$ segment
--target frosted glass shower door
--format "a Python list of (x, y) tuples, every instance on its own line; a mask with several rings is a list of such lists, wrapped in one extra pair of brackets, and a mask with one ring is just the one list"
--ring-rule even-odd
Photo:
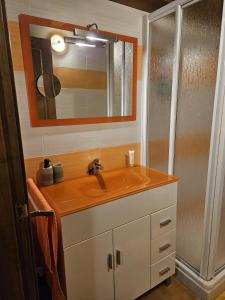
[[(209, 159), (210, 144), (217, 72), (218, 57), (223, 6), (223, 0), (201, 0), (190, 2), (181, 7), (175, 4), (174, 9), (177, 13), (168, 10), (168, 15), (153, 14), (149, 19), (150, 27), (150, 47), (149, 51), (150, 65), (149, 74), (148, 105), (147, 148), (148, 166), (168, 172), (168, 165), (175, 175), (180, 177), (178, 187), (177, 256), (180, 260), (199, 272), (203, 259), (203, 248), (205, 205)], [(225, 205), (224, 203), (221, 225), (221, 238), (218, 245), (217, 268), (225, 264), (225, 235), (223, 235), (225, 221)], [(179, 69), (177, 73), (177, 65), (179, 61)]]
[(167, 172), (168, 168), (169, 141), (170, 129), (171, 96), (172, 88), (172, 78), (174, 54), (174, 43), (176, 27), (175, 22), (175, 13), (172, 13), (150, 24), (150, 39), (151, 43), (150, 56), (150, 85), (148, 107), (148, 133), (147, 142), (148, 164), (150, 167)]
[(205, 0), (183, 8), (182, 30), (180, 60), (177, 112), (175, 156), (174, 173), (181, 178), (178, 185), (177, 252), (177, 256), (190, 265), (198, 271), (200, 270), (202, 253), (204, 213), (210, 142), (213, 110), (216, 80), (221, 21), (222, 9), (222, 0)]

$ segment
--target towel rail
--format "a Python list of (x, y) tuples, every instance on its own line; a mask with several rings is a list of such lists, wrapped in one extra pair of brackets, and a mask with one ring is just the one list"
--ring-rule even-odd
[(47, 211), (41, 210), (39, 210), (36, 204), (33, 200), (30, 194), (28, 192), (28, 198), (32, 205), (35, 210), (29, 213), (30, 217), (33, 217), (31, 218), (35, 217), (46, 216), (46, 217), (54, 215), (54, 211), (52, 210)]
[(47, 216), (51, 216), (55, 213), (52, 211), (46, 211), (36, 210), (38, 211), (34, 211), (29, 213), (30, 217), (35, 217), (44, 216), (49, 217)]

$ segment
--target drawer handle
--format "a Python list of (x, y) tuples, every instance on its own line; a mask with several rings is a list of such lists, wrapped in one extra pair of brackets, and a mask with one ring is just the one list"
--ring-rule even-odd
[(121, 252), (118, 250), (116, 250), (116, 263), (117, 267), (119, 265), (121, 265)]
[(164, 251), (169, 248), (170, 248), (171, 245), (168, 243), (164, 245), (159, 248), (160, 253), (161, 252)]
[(160, 222), (160, 227), (162, 227), (166, 226), (172, 222), (172, 220), (171, 219), (167, 219), (167, 220)]
[(159, 272), (159, 275), (162, 276), (169, 272), (170, 270), (170, 268), (168, 267), (164, 269)]
[(112, 254), (108, 254), (107, 259), (107, 261), (108, 271), (113, 269), (113, 255)]

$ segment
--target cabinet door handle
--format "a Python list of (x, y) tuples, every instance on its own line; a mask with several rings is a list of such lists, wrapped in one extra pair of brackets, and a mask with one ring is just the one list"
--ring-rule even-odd
[(168, 267), (164, 269), (159, 272), (159, 275), (162, 276), (169, 272), (170, 270), (170, 268)]
[(116, 250), (116, 265), (121, 265), (121, 252), (118, 250)]
[(108, 271), (113, 269), (113, 255), (112, 254), (108, 254), (107, 259), (107, 261)]
[(167, 219), (167, 220), (160, 222), (160, 227), (162, 227), (166, 226), (172, 222), (172, 220), (171, 219)]
[(168, 243), (164, 245), (159, 248), (159, 250), (160, 252), (164, 251), (170, 247), (171, 245)]

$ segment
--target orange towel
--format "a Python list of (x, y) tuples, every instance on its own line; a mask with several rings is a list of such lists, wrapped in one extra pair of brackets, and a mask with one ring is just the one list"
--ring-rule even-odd
[[(63, 257), (62, 253), (61, 230), (60, 221), (54, 213), (52, 216), (44, 217), (37, 216), (32, 220), (35, 224), (37, 231), (37, 237), (44, 260), (48, 282), (50, 286), (52, 293), (52, 300), (65, 300), (66, 296), (64, 270)], [(32, 179), (27, 179), (27, 188), (30, 195), (34, 203), (38, 208), (40, 210), (49, 211), (53, 211), (40, 191)], [(30, 202), (29, 206), (31, 210), (35, 209)]]

